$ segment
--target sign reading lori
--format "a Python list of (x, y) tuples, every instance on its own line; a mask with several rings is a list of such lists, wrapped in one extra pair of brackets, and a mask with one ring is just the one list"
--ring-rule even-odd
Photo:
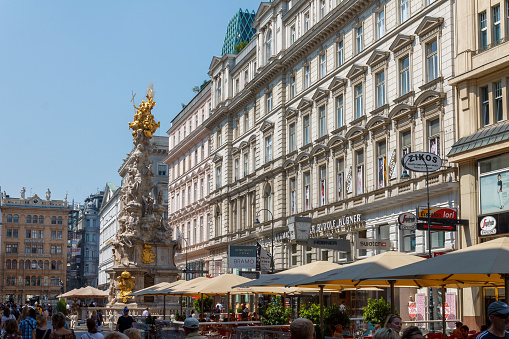
[(422, 172), (434, 172), (440, 169), (442, 165), (442, 159), (437, 155), (432, 153), (422, 152), (412, 152), (405, 155), (401, 160), (403, 167), (411, 171)]

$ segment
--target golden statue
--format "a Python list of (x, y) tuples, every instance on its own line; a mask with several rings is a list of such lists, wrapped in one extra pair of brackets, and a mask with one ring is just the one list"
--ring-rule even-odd
[[(153, 99), (154, 92), (152, 83), (150, 84), (146, 95), (147, 101), (143, 100), (138, 107), (134, 105), (136, 112), (134, 118), (134, 122), (129, 122), (129, 128), (133, 129), (133, 137), (136, 137), (138, 131), (142, 131), (146, 137), (151, 138), (155, 132), (160, 126), (160, 122), (156, 122), (153, 115), (151, 113), (152, 108), (154, 107), (156, 103)], [(134, 96), (133, 99), (134, 102)]]
[(135, 288), (134, 278), (129, 272), (125, 271), (120, 274), (122, 275), (116, 278), (119, 280), (118, 287), (120, 289), (120, 293), (119, 295), (123, 302), (126, 303), (128, 299), (132, 298), (132, 296), (127, 296), (133, 292), (131, 291)]
[(152, 246), (151, 245), (145, 244), (144, 247), (142, 254), (142, 262), (146, 264), (153, 263), (154, 263), (154, 259), (156, 258), (156, 255), (152, 249), (151, 250)]

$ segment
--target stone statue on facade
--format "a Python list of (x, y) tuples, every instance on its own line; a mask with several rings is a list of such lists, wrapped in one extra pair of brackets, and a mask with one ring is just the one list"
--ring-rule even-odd
[(21, 191), (20, 192), (21, 199), (25, 199), (25, 195), (26, 191), (25, 187), (22, 187)]
[(46, 192), (46, 199), (48, 202), (51, 198), (51, 192), (49, 188), (48, 188)]

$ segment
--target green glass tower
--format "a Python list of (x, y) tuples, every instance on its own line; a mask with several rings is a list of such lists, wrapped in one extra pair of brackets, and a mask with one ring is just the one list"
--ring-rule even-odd
[(227, 28), (221, 54), (222, 55), (229, 53), (235, 53), (235, 46), (243, 42), (249, 42), (256, 30), (251, 26), (253, 22), (256, 13), (253, 11), (250, 13), (247, 9), (245, 12), (240, 9), (232, 18), (229, 22)]

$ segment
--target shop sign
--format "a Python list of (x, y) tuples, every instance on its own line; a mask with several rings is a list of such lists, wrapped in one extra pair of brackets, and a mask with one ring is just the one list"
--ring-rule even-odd
[(375, 239), (357, 238), (357, 249), (361, 249), (380, 250), (390, 250), (391, 246), (391, 244), (390, 239)]
[(361, 222), (361, 214), (355, 214), (348, 216), (343, 216), (339, 218), (314, 225), (311, 226), (311, 233), (313, 233), (328, 230), (336, 229), (340, 229), (344, 231), (348, 230), (352, 226)]
[(397, 178), (397, 172), (396, 163), (397, 165), (396, 156), (396, 151), (397, 150), (393, 149), (389, 151), (388, 162), (388, 178), (392, 180)]
[(441, 158), (437, 155), (432, 153), (422, 152), (412, 152), (405, 155), (401, 160), (403, 167), (409, 170), (419, 172), (434, 172), (440, 169), (442, 164)]
[(290, 240), (306, 240), (309, 238), (309, 234), (312, 220), (312, 218), (302, 217), (292, 217), (288, 219), (289, 236)]
[(400, 226), (400, 230), (416, 230), (417, 220), (416, 216), (414, 214), (410, 213), (403, 213), (398, 216), (398, 222)]
[(256, 246), (241, 246), (229, 245), (228, 250), (228, 268), (243, 268), (256, 269), (257, 259), (257, 250)]
[(348, 253), (351, 252), (351, 245), (349, 240), (341, 239), (326, 239), (316, 238), (314, 239), (308, 239), (307, 242), (307, 246), (314, 248), (321, 248), (334, 250)]
[(81, 255), (81, 248), (71, 248), (71, 253), (73, 256), (77, 256)]
[(258, 279), (260, 276), (260, 272), (254, 271), (239, 271), (239, 275), (243, 277), (245, 277), (251, 279)]
[[(457, 221), (458, 216), (458, 212), (457, 208), (444, 208), (430, 207), (430, 218), (441, 219), (448, 219)], [(456, 221), (450, 225), (431, 225), (431, 230), (454, 231), (456, 230)], [(426, 221), (428, 217), (428, 211), (427, 207), (418, 206), (418, 219)], [(428, 228), (427, 224), (418, 224), (417, 229), (422, 230), (427, 230)]]
[(496, 219), (492, 216), (487, 216), (483, 218), (482, 218), (479, 225), (480, 229), (480, 235), (482, 236), (491, 235), (495, 235), (497, 232), (497, 223)]
[(348, 193), (352, 193), (353, 191), (352, 174), (352, 169), (349, 165), (347, 168), (346, 166), (346, 178), (345, 182), (346, 186), (346, 192)]
[(271, 267), (271, 255), (257, 242), (256, 248), (257, 248), (257, 265), (256, 269), (257, 271), (266, 272), (270, 271)]

